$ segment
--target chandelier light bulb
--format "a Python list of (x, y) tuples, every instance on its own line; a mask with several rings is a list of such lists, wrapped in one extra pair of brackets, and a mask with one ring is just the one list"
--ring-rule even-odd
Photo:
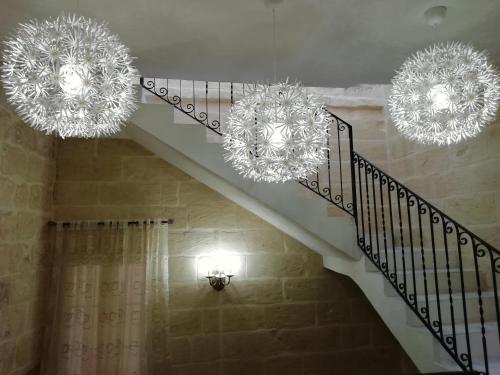
[(88, 70), (85, 66), (72, 64), (66, 64), (61, 67), (59, 71), (60, 79), (60, 87), (66, 94), (71, 95), (76, 95), (84, 93), (84, 82), (85, 78), (88, 74)]
[(489, 63), (485, 53), (476, 50), (471, 46), (455, 42), (446, 44), (441, 43), (420, 51), (406, 61), (394, 77), (388, 103), (390, 115), (397, 129), (408, 139), (425, 144), (451, 145), (475, 136), (486, 126), (495, 120), (500, 98), (500, 77), (495, 67)]
[(275, 147), (279, 149), (283, 148), (285, 144), (285, 137), (283, 133), (283, 124), (277, 123), (271, 123), (269, 127), (270, 139), (271, 144)]
[(234, 103), (230, 111), (228, 130), (224, 137), (224, 147), (226, 151), (226, 161), (230, 162), (237, 171), (245, 177), (256, 181), (273, 182), (283, 182), (305, 178), (316, 172), (318, 167), (325, 162), (328, 145), (328, 131), (330, 123), (330, 118), (317, 98), (307, 95), (299, 84), (280, 83), (271, 85), (260, 84), (248, 88), (244, 97)]
[(439, 84), (432, 87), (429, 91), (429, 96), (432, 103), (433, 108), (437, 111), (449, 109), (451, 103), (449, 94), (445, 86), (441, 84)]
[(136, 99), (133, 83), (138, 74), (132, 63), (128, 50), (105, 25), (83, 17), (61, 15), (54, 19), (50, 18), (42, 21), (35, 20), (19, 25), (13, 36), (6, 41), (6, 47), (3, 52), (2, 81), (9, 101), (23, 120), (35, 129), (62, 137), (76, 137), (89, 138), (116, 133), (136, 108)]

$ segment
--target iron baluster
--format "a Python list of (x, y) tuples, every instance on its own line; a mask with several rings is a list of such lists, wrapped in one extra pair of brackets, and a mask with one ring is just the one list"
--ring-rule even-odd
[(383, 234), (383, 238), (385, 258), (385, 262), (382, 263), (382, 269), (384, 270), (385, 267), (385, 273), (387, 277), (389, 277), (388, 268), (388, 261), (389, 261), (387, 249), (387, 239), (385, 221), (385, 210), (382, 185), (384, 185), (387, 183), (387, 179), (385, 175), (381, 172), (379, 172), (379, 184), (381, 211), (382, 224)]
[(435, 243), (434, 226), (433, 228), (435, 218), (434, 216), (435, 212), (430, 207), (429, 212), (429, 219), (431, 239), (432, 252), (433, 258), (434, 280), (435, 284), (436, 298), (438, 314), (438, 320), (432, 322), (433, 327), (437, 327), (442, 342), (444, 342), (444, 336), (442, 326), (442, 320), (440, 300), (440, 296), (438, 276), (437, 267), (436, 254)]
[(481, 337), (482, 343), (483, 355), (485, 366), (486, 373), (489, 373), (488, 353), (485, 327), (484, 312), (482, 294), (481, 279), (480, 274), (480, 270), (478, 262), (478, 258), (484, 257), (486, 253), (486, 250), (481, 248), (481, 244), (476, 242), (476, 238), (472, 237), (472, 243), (475, 275), (477, 290), (481, 329)]
[(467, 352), (465, 355), (464, 353), (460, 354), (461, 360), (466, 363), (468, 368), (471, 370), (473, 369), (473, 360), (471, 352), (471, 347), (470, 340), (468, 319), (467, 306), (467, 301), (465, 291), (465, 283), (464, 278), (463, 267), (462, 246), (467, 244), (467, 238), (461, 236), (458, 225), (454, 222), (457, 240), (458, 254), (460, 274), (460, 280), (462, 299), (463, 313), (464, 319), (466, 346)]
[[(450, 232), (451, 226), (448, 226), (449, 223), (445, 221), (444, 217), (441, 217), (442, 226), (443, 232), (444, 245), (446, 266), (449, 298), (451, 319), (452, 331), (452, 349), (457, 355), (457, 344), (455, 322), (455, 317), (453, 301), (453, 294), (451, 282), (451, 278), (449, 260), (448, 241), (447, 236)], [(450, 340), (448, 336), (445, 340), (450, 345)]]
[(376, 201), (375, 182), (375, 178), (379, 178), (379, 172), (377, 171), (372, 167), (372, 191), (374, 212), (375, 228), (375, 237), (377, 249), (377, 262), (380, 266), (380, 252), (379, 239), (379, 235), (378, 230), (379, 232), (378, 220), (377, 205)]
[(420, 244), (422, 263), (423, 280), (424, 284), (425, 307), (422, 307), (419, 311), (424, 314), (430, 327), (431, 324), (430, 318), (429, 301), (428, 289), (426, 268), (425, 257), (424, 244), (422, 226), (422, 217), (427, 211), (427, 209), (421, 201), (417, 197), (417, 201), (418, 215)]
[(361, 168), (364, 168), (364, 161), (360, 158), (358, 156), (358, 176), (359, 194), (359, 198), (361, 217), (360, 215), (362, 230), (362, 234), (358, 239), (358, 243), (363, 250), (366, 250), (365, 245), (366, 244), (365, 237), (364, 213), (363, 206), (363, 201), (362, 194), (363, 194), (361, 178)]
[(405, 194), (398, 183), (394, 182), (396, 185), (397, 200), (398, 214), (399, 223), (400, 239), (402, 257), (403, 279), (403, 284), (398, 286), (398, 288), (402, 288), (405, 296), (407, 295), (407, 285), (406, 264), (404, 248), (403, 227), (401, 208), (401, 200)]
[[(356, 227), (357, 229), (359, 224), (358, 219), (357, 207), (356, 186), (356, 182), (355, 165), (357, 156), (355, 155), (353, 147), (353, 141), (352, 126), (346, 124), (348, 132), (349, 140), (349, 152), (350, 160), (351, 182), (352, 206), (352, 213), (354, 217)], [(348, 205), (345, 207), (348, 209)]]
[(368, 231), (369, 241), (369, 245), (366, 244), (366, 239), (365, 242), (365, 247), (371, 258), (373, 259), (373, 246), (372, 241), (371, 218), (370, 207), (369, 188), (368, 175), (371, 175), (371, 171), (372, 171), (371, 167), (365, 160), (365, 184), (366, 196), (367, 218)]
[[(343, 187), (343, 183), (342, 179), (343, 175), (342, 170), (342, 163), (341, 148), (340, 127), (339, 121), (336, 119), (337, 130), (338, 148), (339, 167), (340, 181), (340, 201), (343, 206), (345, 202), (344, 202), (343, 196), (344, 198)], [(330, 166), (328, 163), (328, 167), (330, 168)]]
[(388, 198), (389, 204), (389, 212), (391, 232), (391, 238), (392, 244), (394, 273), (389, 275), (393, 280), (393, 284), (399, 292), (398, 286), (398, 282), (396, 256), (395, 244), (394, 229), (394, 225), (392, 211), (393, 213), (392, 206), (392, 196), (391, 192), (394, 191), (394, 186), (391, 179), (387, 177)]
[(408, 221), (409, 239), (410, 250), (411, 260), (412, 273), (413, 289), (413, 295), (409, 293), (409, 298), (414, 300), (414, 309), (418, 312), (418, 306), (417, 297), (418, 293), (417, 288), (415, 270), (416, 272), (415, 265), (414, 253), (413, 236), (413, 232), (411, 214), (411, 207), (414, 207), (415, 203), (415, 199), (413, 195), (411, 195), (406, 191), (406, 200)]

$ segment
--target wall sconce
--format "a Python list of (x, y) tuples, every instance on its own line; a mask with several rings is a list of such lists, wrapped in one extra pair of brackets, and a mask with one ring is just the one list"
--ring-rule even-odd
[(222, 290), (225, 286), (229, 285), (232, 277), (234, 277), (235, 276), (231, 274), (217, 273), (218, 274), (207, 275), (206, 277), (209, 281), (209, 283), (214, 289), (218, 291)]
[(198, 268), (200, 274), (205, 275), (204, 277), (208, 279), (209, 283), (215, 290), (219, 291), (231, 283), (231, 278), (236, 275), (240, 267), (240, 261), (238, 257), (220, 253), (218, 253), (211, 256), (206, 256), (199, 259)]

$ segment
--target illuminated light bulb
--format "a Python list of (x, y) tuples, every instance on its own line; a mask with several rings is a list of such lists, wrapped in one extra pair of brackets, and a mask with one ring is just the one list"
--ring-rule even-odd
[(285, 143), (285, 137), (283, 127), (282, 128), (283, 125), (279, 123), (271, 123), (269, 127), (271, 128), (271, 130), (270, 143), (276, 147), (279, 148), (283, 147)]
[(60, 85), (62, 90), (66, 93), (72, 95), (82, 94), (84, 91), (84, 81), (85, 77), (88, 73), (88, 69), (84, 66), (75, 64), (66, 64), (61, 67), (60, 72)]
[(450, 107), (451, 101), (449, 93), (445, 86), (441, 84), (432, 87), (429, 91), (429, 96), (432, 102), (433, 108), (438, 111), (447, 109)]

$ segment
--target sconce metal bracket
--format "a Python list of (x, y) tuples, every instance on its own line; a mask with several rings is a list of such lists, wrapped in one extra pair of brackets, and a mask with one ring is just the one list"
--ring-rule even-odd
[(212, 276), (206, 276), (209, 281), (209, 283), (214, 289), (218, 291), (222, 290), (226, 286), (230, 284), (231, 280), (231, 278), (235, 275), (225, 275), (224, 277)]

